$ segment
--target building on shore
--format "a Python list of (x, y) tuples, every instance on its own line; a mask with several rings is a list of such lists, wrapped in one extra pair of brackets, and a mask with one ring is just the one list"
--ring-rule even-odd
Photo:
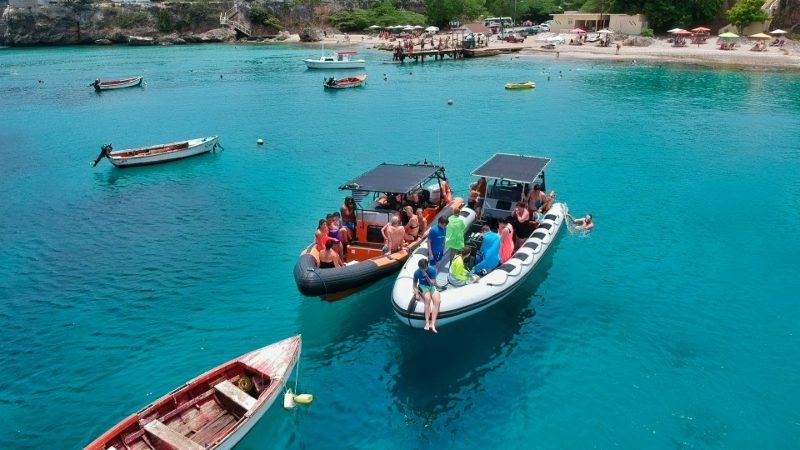
[(618, 33), (632, 35), (639, 35), (643, 29), (648, 28), (648, 24), (645, 16), (640, 14), (635, 15), (619, 14), (581, 13), (574, 11), (569, 11), (561, 14), (552, 14), (553, 20), (551, 26), (551, 32), (568, 32), (573, 29), (578, 28), (591, 32), (603, 29), (608, 29)]

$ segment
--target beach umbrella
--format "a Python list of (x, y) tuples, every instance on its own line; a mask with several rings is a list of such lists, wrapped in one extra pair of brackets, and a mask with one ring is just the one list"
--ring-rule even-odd
[(727, 33), (720, 34), (719, 37), (722, 38), (737, 38), (740, 36), (736, 34), (731, 32), (725, 32)]
[(779, 29), (775, 29), (777, 30), (770, 31), (769, 34), (771, 34), (782, 35), (787, 33), (786, 31)]
[(693, 28), (691, 31), (695, 33), (709, 33), (711, 30), (709, 28), (703, 27), (695, 27), (697, 28)]
[(430, 26), (424, 29), (428, 32), (438, 32), (439, 30), (439, 28), (434, 26)]
[(414, 26), (414, 29), (423, 29), (424, 27), (417, 25), (418, 26)]
[(692, 35), (692, 32), (685, 30), (680, 30), (675, 32), (672, 34), (679, 36), (687, 36)]
[(678, 28), (674, 28), (666, 31), (668, 32), (666, 33), (670, 33), (671, 34), (682, 29)]
[(381, 26), (377, 25), (373, 25), (368, 28), (374, 30), (382, 28)]
[(587, 32), (586, 31), (580, 28), (576, 28), (572, 30), (571, 29), (571, 33), (583, 34)]
[(681, 35), (690, 34), (692, 33), (684, 29), (678, 28), (676, 28), (668, 31), (672, 34)]
[(768, 35), (763, 33), (758, 33), (756, 34), (748, 36), (751, 38), (758, 39), (768, 39), (772, 38)]
[(603, 29), (597, 32), (599, 34), (613, 34), (613, 31), (611, 31), (607, 29)]

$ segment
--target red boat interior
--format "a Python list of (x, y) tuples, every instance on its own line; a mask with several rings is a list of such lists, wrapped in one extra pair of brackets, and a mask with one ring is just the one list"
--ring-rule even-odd
[(258, 398), (266, 394), (272, 382), (268, 376), (255, 371), (237, 361), (202, 376), (159, 400), (145, 409), (123, 421), (107, 433), (108, 437), (100, 448), (110, 450), (200, 450), (211, 447), (232, 432), (248, 411), (253, 410)]

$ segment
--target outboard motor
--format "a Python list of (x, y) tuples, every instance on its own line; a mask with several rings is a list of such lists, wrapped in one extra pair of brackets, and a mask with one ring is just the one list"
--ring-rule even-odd
[(92, 167), (95, 167), (103, 157), (107, 157), (113, 149), (112, 145), (110, 144), (105, 144), (101, 147), (101, 151), (97, 157), (91, 164)]

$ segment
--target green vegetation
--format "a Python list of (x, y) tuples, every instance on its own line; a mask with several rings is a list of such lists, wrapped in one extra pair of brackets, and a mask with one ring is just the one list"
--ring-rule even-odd
[(279, 30), (283, 28), (279, 19), (266, 9), (257, 5), (252, 7), (248, 16), (249, 20), (254, 24), (258, 24)]
[(339, 12), (331, 17), (330, 21), (332, 25), (342, 31), (361, 31), (366, 29), (372, 25), (388, 26), (401, 24), (420, 25), (424, 25), (428, 22), (426, 16), (416, 13), (403, 10), (399, 10), (389, 1), (377, 2), (369, 9), (357, 9), (350, 11)]
[(650, 28), (646, 28), (642, 30), (640, 34), (643, 37), (654, 37), (654, 30)]
[(163, 33), (168, 33), (172, 32), (176, 29), (174, 25), (172, 16), (167, 10), (159, 9), (156, 14), (156, 18), (157, 26), (158, 30)]
[(753, 23), (768, 20), (768, 15), (760, 9), (764, 1), (754, 0), (739, 0), (727, 13), (730, 22), (736, 27), (740, 34), (745, 27)]
[(426, 11), (429, 22), (441, 28), (445, 27), (453, 18), (466, 22), (479, 16), (488, 14), (485, 6), (483, 0), (428, 0), (426, 3)]
[(148, 20), (148, 15), (144, 12), (136, 12), (132, 13), (120, 13), (116, 18), (116, 25), (123, 29), (127, 29), (145, 25)]

